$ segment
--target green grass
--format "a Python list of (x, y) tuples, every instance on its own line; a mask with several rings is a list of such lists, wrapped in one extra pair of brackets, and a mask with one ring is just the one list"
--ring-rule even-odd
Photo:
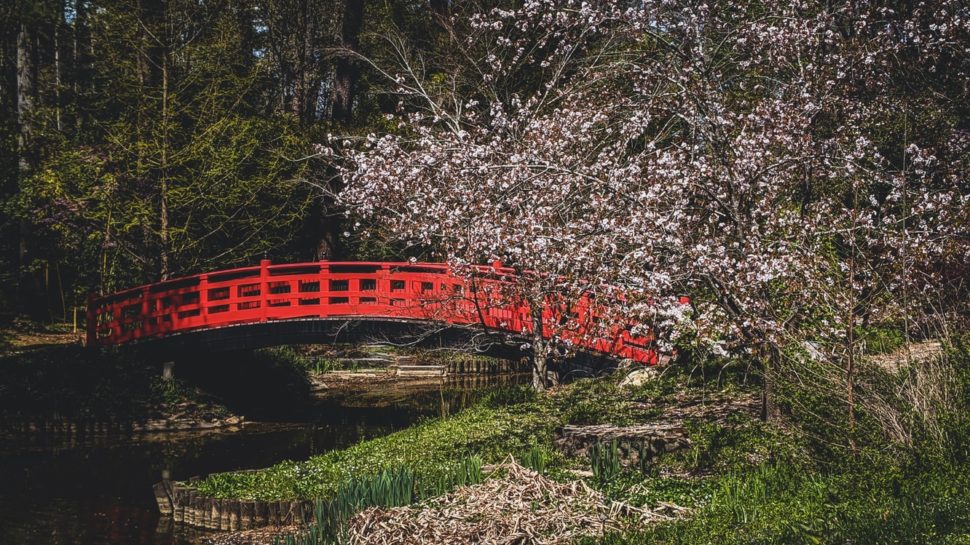
[[(555, 430), (566, 424), (595, 422), (628, 423), (659, 413), (668, 393), (677, 388), (661, 389), (621, 390), (616, 387), (617, 378), (578, 381), (551, 394), (538, 396), (527, 387), (522, 386), (499, 389), (485, 396), (479, 403), (454, 416), (429, 420), (388, 436), (365, 441), (344, 450), (333, 451), (301, 462), (287, 461), (259, 471), (211, 475), (197, 484), (201, 492), (212, 497), (269, 500), (300, 498), (307, 499), (330, 497), (341, 483), (355, 475), (372, 473), (390, 467), (407, 466), (421, 476), (435, 475), (456, 461), (471, 455), (480, 456), (486, 464), (500, 462), (511, 454), (519, 461), (526, 457), (532, 465), (551, 470), (567, 466), (588, 466), (588, 460), (570, 460), (552, 452)], [(651, 409), (634, 407), (633, 400), (653, 399)], [(682, 381), (683, 377), (672, 377), (665, 380)]]
[(204, 494), (220, 498), (234, 497), (267, 500), (298, 498), (308, 499), (330, 497), (340, 483), (355, 475), (372, 473), (388, 467), (407, 466), (424, 478), (444, 472), (454, 460), (476, 453), (488, 462), (498, 461), (509, 453), (525, 451), (535, 443), (550, 444), (557, 420), (545, 407), (519, 406), (494, 408), (479, 405), (452, 417), (428, 421), (391, 435), (363, 442), (344, 450), (330, 452), (303, 462), (286, 462), (258, 472), (218, 474), (199, 482), (199, 489)]
[(590, 450), (590, 463), (595, 481), (602, 486), (605, 485), (617, 475), (621, 471), (620, 458), (616, 440), (605, 443), (598, 443), (592, 446)]
[[(586, 544), (619, 545), (649, 543), (665, 545), (744, 544), (912, 544), (945, 545), (970, 544), (970, 344), (970, 338), (963, 338), (951, 352), (949, 362), (958, 377), (960, 406), (946, 417), (946, 439), (942, 442), (931, 437), (919, 437), (911, 448), (892, 444), (874, 432), (875, 426), (861, 420), (871, 431), (855, 435), (860, 448), (854, 453), (846, 448), (847, 436), (837, 424), (822, 428), (817, 418), (790, 416), (783, 428), (756, 423), (723, 426), (695, 425), (691, 431), (693, 448), (663, 460), (663, 469), (687, 472), (688, 477), (663, 476), (656, 466), (648, 476), (625, 471), (603, 486), (610, 496), (636, 505), (655, 506), (664, 500), (694, 509), (688, 517), (650, 527), (584, 540)], [(811, 403), (820, 409), (833, 400), (820, 396)]]
[(709, 496), (690, 517), (636, 532), (610, 535), (584, 542), (618, 545), (639, 543), (673, 544), (754, 544), (927, 543), (939, 544), (962, 543), (970, 533), (970, 475), (965, 468), (939, 467), (929, 471), (901, 470), (889, 461), (876, 465), (871, 459), (864, 462), (860, 460), (839, 472), (804, 471), (791, 465), (766, 463), (746, 471), (717, 476), (708, 481)]

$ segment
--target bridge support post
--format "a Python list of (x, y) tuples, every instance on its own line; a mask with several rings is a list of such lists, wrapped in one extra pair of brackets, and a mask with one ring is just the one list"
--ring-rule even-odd
[(262, 259), (260, 263), (260, 322), (265, 322), (268, 320), (269, 290), (269, 268), (271, 261), (267, 259)]
[(175, 361), (167, 361), (163, 363), (162, 370), (162, 378), (166, 381), (170, 381), (174, 379), (174, 369)]

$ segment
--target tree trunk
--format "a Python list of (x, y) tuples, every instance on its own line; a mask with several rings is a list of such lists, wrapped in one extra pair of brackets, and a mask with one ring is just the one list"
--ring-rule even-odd
[(855, 349), (854, 326), (854, 313), (850, 311), (850, 319), (847, 324), (847, 341), (848, 349), (845, 373), (847, 393), (847, 408), (848, 426), (850, 449), (855, 453), (857, 449), (855, 438), (855, 429), (856, 425), (854, 381), (855, 365), (854, 351)]
[[(349, 52), (341, 52), (336, 59), (333, 86), (331, 119), (341, 125), (346, 126), (351, 123), (353, 102), (359, 75), (359, 64), (351, 57)], [(316, 254), (318, 259), (333, 259), (340, 255), (339, 234), (342, 230), (342, 216), (336, 208), (333, 198), (328, 195), (324, 195), (317, 210), (316, 223), (318, 230)], [(364, 6), (363, 0), (346, 0), (342, 19), (341, 36), (342, 48), (356, 52), (359, 48), (359, 35), (362, 27)], [(342, 188), (339, 176), (333, 175), (328, 183), (330, 194), (336, 194)]]
[(762, 420), (766, 422), (778, 422), (781, 418), (781, 414), (780, 409), (777, 404), (775, 388), (775, 373), (777, 369), (777, 354), (775, 350), (770, 350), (763, 356), (763, 377), (762, 400)]
[[(26, 177), (31, 173), (35, 160), (33, 155), (35, 102), (37, 91), (37, 66), (36, 33), (30, 24), (23, 22), (20, 26), (17, 38), (17, 65), (16, 69), (17, 87), (17, 120), (19, 128), (18, 137), (18, 186), (22, 188)], [(17, 279), (20, 310), (24, 310), (29, 299), (29, 282), (27, 278), (28, 252), (27, 236), (30, 227), (22, 218), (19, 224), (17, 259)]]
[(362, 27), (364, 6), (363, 0), (345, 0), (342, 20), (341, 45), (346, 51), (341, 53), (337, 58), (335, 65), (335, 76), (333, 96), (333, 108), (332, 119), (346, 126), (352, 119), (352, 110), (359, 73), (359, 64), (352, 56), (350, 51), (356, 52), (359, 48), (359, 35)]
[(159, 231), (160, 253), (160, 277), (163, 281), (170, 277), (169, 234), (168, 185), (168, 154), (169, 106), (169, 77), (168, 54), (166, 50), (162, 55), (162, 129), (160, 159), (159, 202)]
[(541, 303), (533, 301), (529, 303), (532, 310), (533, 334), (532, 347), (532, 357), (533, 385), (534, 389), (541, 391), (546, 389), (549, 384), (548, 357), (548, 344), (543, 334), (544, 326), (542, 318), (543, 307)]
[(56, 128), (59, 133), (63, 130), (62, 113), (62, 60), (61, 55), (64, 9), (63, 0), (56, 3), (57, 9), (56, 18), (54, 22), (53, 47), (54, 51), (55, 102), (55, 118)]
[(313, 2), (303, 2), (300, 7), (300, 15), (301, 22), (298, 27), (297, 36), (293, 39), (296, 43), (294, 54), (295, 64), (295, 72), (293, 84), (292, 109), (293, 113), (301, 124), (305, 126), (312, 124), (316, 117), (316, 110), (319, 88), (319, 65), (317, 57), (317, 46), (315, 42), (316, 30), (319, 23), (317, 8)]
[[(341, 215), (334, 210), (335, 205), (332, 198), (328, 196), (323, 196), (315, 211), (317, 222), (315, 229), (317, 233), (317, 246), (315, 250), (315, 256), (317, 260), (335, 260), (342, 257), (341, 247), (338, 234), (342, 224)], [(330, 185), (331, 189), (336, 191), (340, 183), (334, 180)]]
[[(138, 4), (141, 22), (140, 50), (137, 57), (141, 91), (136, 123), (137, 154), (136, 161), (137, 176), (150, 180), (158, 174), (158, 191), (153, 197), (158, 199), (158, 217), (149, 220), (143, 227), (145, 250), (150, 255), (157, 253), (156, 269), (160, 278), (165, 279), (169, 275), (168, 244), (168, 214), (166, 169), (167, 158), (168, 74), (165, 28), (166, 0), (139, 0)], [(153, 135), (161, 139), (157, 171), (150, 166), (152, 162), (143, 157), (144, 144), (151, 141)], [(160, 92), (161, 97), (160, 112), (157, 100)], [(156, 132), (161, 119), (161, 132)]]

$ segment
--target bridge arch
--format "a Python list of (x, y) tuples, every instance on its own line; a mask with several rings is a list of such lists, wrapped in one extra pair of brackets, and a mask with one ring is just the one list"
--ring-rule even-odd
[[(175, 350), (223, 350), (380, 337), (416, 340), (445, 339), (471, 343), (481, 351), (514, 357), (532, 337), (533, 324), (528, 304), (508, 298), (508, 286), (521, 280), (512, 269), (499, 266), (475, 266), (469, 274), (457, 275), (447, 264), (388, 262), (316, 262), (274, 265), (265, 259), (259, 265), (178, 278), (89, 299), (87, 314), (87, 345), (101, 347), (153, 341)], [(628, 327), (614, 327), (606, 334), (594, 334), (582, 326), (596, 317), (592, 305), (579, 301), (569, 311), (578, 326), (566, 332), (555, 327), (562, 316), (549, 308), (543, 311), (543, 337), (553, 338), (596, 356), (654, 364), (659, 361), (650, 335), (632, 335)]]

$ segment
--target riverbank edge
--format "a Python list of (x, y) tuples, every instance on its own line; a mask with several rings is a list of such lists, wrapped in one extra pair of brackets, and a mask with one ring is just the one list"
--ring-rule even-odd
[(314, 504), (313, 500), (290, 500), (268, 501), (212, 498), (202, 494), (190, 483), (164, 480), (154, 485), (153, 492), (162, 516), (172, 517), (175, 523), (194, 528), (218, 531), (239, 531), (272, 526), (302, 525), (312, 518)]
[[(172, 517), (175, 523), (198, 529), (226, 531), (241, 531), (272, 526), (278, 527), (313, 523), (316, 500), (306, 499), (263, 500), (216, 498), (201, 493), (193, 484), (202, 479), (196, 476), (186, 481), (161, 480), (152, 487), (161, 516)], [(599, 445), (610, 444), (616, 449), (616, 457), (620, 465), (627, 468), (641, 466), (660, 456), (689, 448), (691, 444), (687, 429), (682, 425), (660, 424), (632, 426), (615, 426), (601, 424), (584, 426), (564, 426), (556, 431), (555, 449), (561, 454), (578, 459), (590, 458), (590, 452)], [(578, 478), (592, 476), (591, 471), (573, 470), (569, 472)], [(261, 470), (248, 470), (231, 473), (254, 473)]]
[(0, 425), (0, 438), (13, 438), (37, 435), (70, 437), (75, 436), (99, 436), (117, 434), (141, 435), (146, 434), (163, 434), (202, 431), (230, 430), (239, 429), (250, 423), (243, 416), (233, 415), (223, 418), (205, 421), (194, 419), (153, 419), (130, 421), (106, 420), (96, 420), (9, 418)]
[[(708, 399), (702, 414), (696, 411), (694, 398), (686, 402), (667, 382), (656, 379), (658, 371), (650, 367), (627, 373), (592, 380), (577, 388), (559, 387), (542, 394), (531, 393), (526, 400), (502, 400), (497, 407), (474, 407), (456, 415), (433, 420), (388, 436), (362, 442), (330, 454), (339, 457), (363, 450), (382, 450), (385, 461), (391, 458), (399, 443), (407, 443), (418, 451), (429, 452), (450, 447), (431, 437), (428, 428), (457, 428), (462, 437), (458, 441), (467, 440), (477, 422), (490, 421), (488, 428), (508, 420), (511, 408), (527, 407), (528, 422), (513, 416), (518, 423), (503, 431), (474, 438), (475, 450), (501, 448), (501, 456), (518, 458), (529, 454), (528, 449), (541, 448), (548, 460), (554, 459), (559, 476), (571, 480), (591, 478), (590, 466), (591, 452), (599, 446), (612, 444), (621, 467), (642, 470), (664, 455), (692, 448), (691, 430), (686, 421), (697, 417), (721, 420), (729, 413), (744, 413), (756, 419), (757, 405), (750, 391), (734, 391)], [(265, 469), (221, 473), (179, 482), (163, 481), (155, 484), (155, 496), (161, 513), (188, 527), (226, 531), (238, 531), (263, 527), (312, 523), (315, 501), (307, 496), (256, 499), (252, 497), (216, 495), (200, 492), (196, 485), (209, 480), (265, 473)], [(564, 407), (575, 407), (582, 413), (584, 400), (605, 399), (594, 409), (625, 406), (619, 423), (605, 421), (576, 423), (573, 416), (562, 413)], [(671, 408), (668, 413), (646, 403), (627, 404), (630, 398), (641, 394)], [(353, 463), (356, 473), (379, 469), (363, 459)], [(549, 419), (537, 427), (532, 410), (539, 412), (538, 419)], [(526, 443), (509, 438), (523, 434), (529, 437)], [(493, 463), (499, 461), (493, 456), (485, 456)], [(542, 429), (550, 431), (545, 440)], [(339, 478), (337, 473), (325, 479)]]

